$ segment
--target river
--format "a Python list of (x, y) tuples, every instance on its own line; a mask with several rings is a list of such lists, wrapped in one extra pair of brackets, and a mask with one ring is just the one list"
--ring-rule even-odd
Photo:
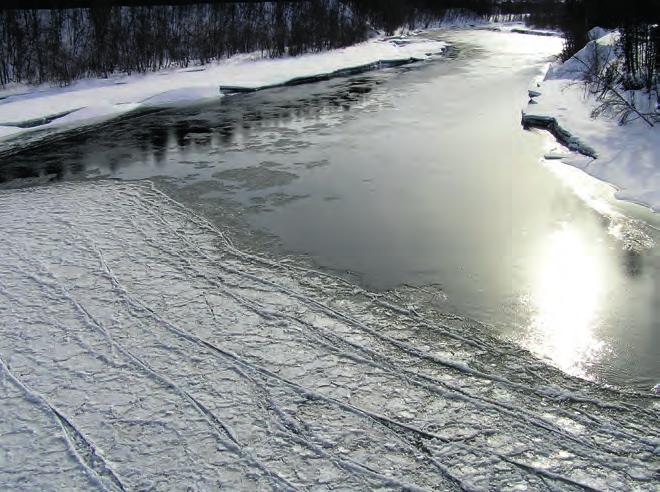
[(430, 33), (452, 43), (447, 55), (424, 64), (301, 86), (227, 97), (215, 103), (150, 112), (24, 150), (1, 163), (0, 213), (0, 285), (0, 481), (7, 489), (164, 490), (430, 489), (451, 490), (653, 490), (657, 474), (657, 399), (648, 391), (657, 374), (657, 237), (655, 217), (640, 207), (613, 200), (611, 190), (563, 164), (540, 159), (555, 146), (546, 134), (521, 130), (520, 115), (529, 85), (560, 46), (559, 39), (473, 30)]
[(171, 109), (128, 119), (7, 160), (0, 171), (3, 180), (40, 174), (56, 180), (89, 178), (154, 179), (177, 199), (199, 210), (221, 227), (231, 227), (243, 247), (276, 255), (301, 255), (315, 267), (346, 273), (364, 286), (378, 290), (415, 286), (435, 291), (429, 299), (437, 309), (476, 319), (569, 373), (608, 384), (647, 392), (659, 379), (659, 362), (658, 217), (641, 207), (614, 200), (610, 188), (557, 161), (541, 159), (556, 146), (548, 135), (521, 130), (520, 111), (526, 105), (527, 91), (562, 44), (558, 38), (475, 31), (434, 34), (452, 43), (447, 55), (426, 65), (392, 69), (310, 85), (226, 97), (217, 103)]

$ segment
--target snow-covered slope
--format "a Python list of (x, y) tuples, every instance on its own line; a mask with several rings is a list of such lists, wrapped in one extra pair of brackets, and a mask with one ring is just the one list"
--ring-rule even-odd
[[(592, 40), (571, 59), (551, 67), (539, 88), (534, 88), (540, 93), (527, 108), (526, 115), (554, 118), (559, 126), (570, 134), (577, 144), (594, 150), (597, 159), (571, 156), (563, 161), (581, 169), (593, 176), (617, 187), (616, 197), (646, 205), (660, 212), (660, 125), (650, 126), (640, 119), (621, 126), (616, 119), (605, 115), (593, 118), (591, 114), (598, 104), (594, 97), (586, 93), (583, 81), (587, 64), (591, 64), (596, 58), (600, 64), (608, 64), (617, 57), (616, 43), (619, 34), (597, 28), (591, 31)], [(645, 95), (638, 92), (639, 104), (655, 107), (655, 95)]]
[(0, 235), (0, 490), (10, 490), (460, 490), (655, 490), (659, 436), (653, 396), (628, 396), (565, 376), (514, 347), (493, 339), (484, 329), (466, 320), (399, 305), (386, 296), (369, 293), (339, 278), (244, 254), (208, 224), (143, 183), (90, 182), (0, 192), (0, 227), (13, 233)]
[(67, 129), (107, 120), (122, 114), (138, 109), (220, 97), (220, 85), (253, 89), (285, 83), (293, 79), (323, 75), (351, 68), (374, 64), (383, 61), (390, 62), (425, 59), (444, 50), (446, 43), (415, 37), (388, 40), (377, 39), (345, 48), (321, 53), (275, 59), (257, 59), (253, 56), (242, 55), (205, 66), (159, 72), (151, 74), (115, 77), (108, 79), (83, 80), (64, 88), (42, 87), (13, 87), (4, 94), (5, 98), (0, 100), (0, 139), (20, 134), (35, 129)]

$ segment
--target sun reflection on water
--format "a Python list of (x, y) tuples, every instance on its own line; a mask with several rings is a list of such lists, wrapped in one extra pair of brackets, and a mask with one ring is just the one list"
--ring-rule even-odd
[(604, 301), (604, 272), (597, 256), (593, 254), (591, 245), (587, 237), (569, 224), (563, 224), (552, 233), (543, 248), (529, 299), (533, 313), (530, 329), (525, 344), (532, 351), (551, 360), (564, 371), (574, 375), (589, 378), (588, 366), (602, 355), (607, 345), (594, 334), (599, 320), (599, 312)]

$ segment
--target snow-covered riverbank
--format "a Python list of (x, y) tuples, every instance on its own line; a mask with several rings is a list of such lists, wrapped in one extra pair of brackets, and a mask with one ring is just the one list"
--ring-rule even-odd
[(0, 484), (7, 490), (169, 490), (191, 487), (197, 490), (400, 489), (483, 490), (654, 490), (658, 446), (657, 411), (652, 396), (627, 395), (563, 375), (518, 348), (492, 338), (480, 326), (466, 320), (395, 304), (392, 298), (371, 293), (336, 277), (254, 257), (236, 250), (218, 230), (145, 184), (96, 182), (0, 192), (0, 224), (13, 232), (0, 239)]
[[(616, 188), (615, 197), (649, 206), (656, 212), (660, 210), (660, 125), (651, 126), (640, 118), (621, 126), (615, 117), (605, 114), (592, 118), (592, 114), (600, 103), (593, 95), (589, 94), (583, 81), (587, 66), (595, 61), (602, 64), (610, 63), (617, 56), (615, 46), (618, 38), (617, 34), (595, 29), (591, 32), (594, 39), (571, 59), (551, 66), (544, 80), (536, 90), (539, 94), (531, 93), (532, 99), (526, 110), (524, 118), (533, 121), (534, 117), (550, 122), (563, 134), (564, 143), (584, 154), (593, 154), (595, 158), (588, 155), (572, 155), (563, 159), (565, 163), (575, 166), (595, 177), (611, 184)], [(655, 107), (655, 94), (645, 95), (639, 90), (638, 107), (648, 106), (652, 112)]]
[(275, 59), (258, 59), (249, 55), (239, 55), (218, 63), (190, 68), (165, 71), (144, 75), (120, 76), (104, 79), (83, 80), (66, 87), (43, 87), (13, 86), (0, 94), (0, 140), (36, 130), (64, 130), (101, 122), (135, 110), (172, 105), (181, 102), (191, 102), (220, 97), (220, 85), (253, 89), (285, 83), (296, 79), (331, 74), (356, 67), (377, 66), (379, 62), (394, 63), (423, 60), (442, 52), (446, 46), (444, 42), (414, 36), (385, 39), (375, 39), (349, 47), (321, 53)]

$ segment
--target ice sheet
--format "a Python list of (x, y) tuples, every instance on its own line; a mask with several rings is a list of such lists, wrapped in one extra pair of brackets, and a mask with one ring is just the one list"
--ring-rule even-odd
[(63, 490), (174, 490), (334, 489), (549, 490), (656, 490), (659, 439), (657, 400), (651, 395), (627, 395), (565, 376), (513, 346), (491, 338), (483, 327), (464, 319), (416, 308), (392, 295), (371, 293), (332, 275), (311, 271), (291, 262), (277, 262), (238, 251), (224, 234), (146, 184), (90, 182), (0, 192), (0, 224), (5, 232), (0, 238), (0, 486), (4, 490), (58, 489)]

